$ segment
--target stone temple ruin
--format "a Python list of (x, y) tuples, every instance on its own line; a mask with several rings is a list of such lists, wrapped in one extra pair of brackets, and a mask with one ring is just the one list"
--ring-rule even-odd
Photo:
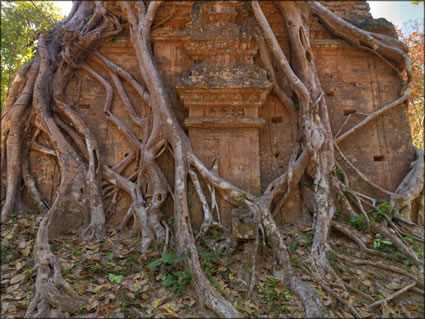
[[(240, 1), (166, 1), (159, 9), (152, 32), (153, 54), (180, 123), (188, 132), (194, 151), (207, 166), (216, 168), (220, 175), (241, 188), (254, 194), (259, 193), (275, 178), (286, 171), (296, 136), (293, 113), (272, 92), (272, 80), (260, 58), (255, 36), (257, 26), (248, 2)], [(363, 113), (370, 113), (398, 97), (401, 87), (398, 75), (381, 60), (368, 52), (354, 48), (345, 41), (332, 36), (317, 19), (313, 17), (310, 32), (313, 54), (328, 106), (332, 130), (335, 136), (342, 126), (344, 131), (352, 127), (363, 118)], [(383, 188), (394, 191), (408, 172), (415, 155), (412, 145), (406, 104), (402, 104), (384, 114), (342, 142), (340, 146), (346, 156), (358, 169)], [(106, 164), (111, 167), (127, 156), (132, 156), (129, 142), (105, 117), (102, 106), (105, 95), (103, 87), (84, 71), (78, 71), (80, 80), (76, 76), (68, 86), (66, 95), (70, 102), (74, 103), (94, 133)], [(324, 1), (323, 4), (343, 18), (363, 28), (396, 37), (395, 28), (386, 21), (378, 23), (372, 18), (366, 1)], [(60, 179), (58, 166), (51, 157), (32, 150), (30, 165), (44, 197), (52, 203)], [(137, 80), (141, 80), (133, 49), (124, 30), (122, 34), (102, 46), (99, 51), (112, 61), (130, 72)], [(311, 216), (301, 204), (299, 189), (295, 189), (276, 216), (277, 222), (306, 223)], [(282, 16), (272, 2), (261, 0), (260, 4), (286, 56), (291, 60), (288, 36)], [(120, 220), (131, 202), (125, 193), (105, 189), (105, 204), (112, 223)], [(192, 223), (199, 227), (203, 218), (201, 205), (191, 184), (189, 198)], [(231, 226), (233, 207), (218, 195), (215, 213), (219, 212), (224, 226)], [(140, 130), (130, 121), (118, 96), (114, 96), (112, 112), (136, 133)], [(168, 149), (156, 160), (173, 186), (173, 161)], [(376, 196), (375, 190), (365, 183), (347, 166), (351, 183), (369, 195)], [(131, 101), (141, 115), (150, 112), (137, 97), (132, 87), (123, 83)], [(162, 209), (164, 214), (172, 216), (172, 199), (168, 197)], [(128, 177), (134, 173), (135, 161), (122, 172)], [(66, 230), (83, 222), (76, 216), (74, 225), (62, 225)], [(108, 7), (120, 14), (114, 3), (109, 3)], [(77, 90), (81, 86), (81, 97), (76, 102)], [(93, 68), (100, 74), (105, 72), (94, 64)], [(276, 78), (284, 78), (275, 67)], [(299, 187), (308, 187), (307, 182), (302, 182)], [(286, 87), (282, 79), (280, 87)]]

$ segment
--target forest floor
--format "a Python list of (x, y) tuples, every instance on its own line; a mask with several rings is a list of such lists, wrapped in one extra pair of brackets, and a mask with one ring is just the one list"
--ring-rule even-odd
[[(63, 276), (79, 294), (88, 298), (88, 304), (77, 313), (65, 313), (66, 317), (96, 318), (179, 317), (195, 318), (204, 317), (214, 317), (214, 314), (200, 304), (190, 282), (190, 274), (183, 270), (182, 262), (185, 257), (167, 253), (161, 261), (161, 247), (157, 247), (144, 258), (138, 253), (137, 238), (126, 238), (127, 232), (118, 233), (115, 229), (108, 229), (104, 240), (94, 243), (82, 242), (75, 233), (65, 234), (61, 240), (51, 241), (51, 247), (63, 266)], [(303, 318), (305, 314), (300, 300), (288, 290), (287, 285), (279, 281), (279, 269), (273, 269), (273, 255), (268, 243), (260, 248), (256, 270), (257, 282), (251, 298), (246, 298), (251, 269), (249, 255), (253, 248), (251, 241), (240, 242), (231, 258), (218, 258), (213, 252), (200, 248), (201, 263), (211, 283), (246, 317), (280, 317)], [(334, 255), (329, 255), (329, 259), (336, 272), (344, 282), (358, 291), (345, 291), (333, 284), (333, 279), (329, 274), (327, 283), (337, 295), (355, 308), (363, 318), (393, 317), (398, 318), (424, 318), (424, 296), (411, 290), (385, 304), (371, 309), (367, 306), (388, 296), (410, 283), (410, 278), (378, 268), (354, 265)], [(1, 226), (1, 318), (16, 318), (23, 317), (31, 299), (37, 271), (31, 255), (35, 237), (41, 217), (34, 211), (13, 216), (9, 221)], [(291, 225), (286, 225), (282, 231), (290, 249), (291, 262), (299, 277), (315, 286), (323, 298), (324, 304), (338, 317), (353, 318), (348, 308), (320, 286), (312, 273), (308, 271), (306, 260), (310, 253), (313, 234), (311, 228)], [(330, 244), (337, 253), (353, 258), (379, 261), (391, 265), (397, 265), (408, 272), (418, 273), (417, 267), (402, 259), (395, 261), (363, 254), (355, 244), (339, 233), (331, 231)], [(380, 244), (378, 249), (391, 254), (396, 254), (392, 247), (378, 240), (371, 241)], [(410, 241), (414, 249), (423, 251), (422, 243)]]

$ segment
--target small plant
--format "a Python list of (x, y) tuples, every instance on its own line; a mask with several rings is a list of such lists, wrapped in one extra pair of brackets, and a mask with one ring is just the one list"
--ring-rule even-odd
[(414, 237), (409, 236), (405, 236), (404, 238), (410, 248), (412, 248), (417, 254), (419, 258), (424, 259), (424, 249), (423, 244), (413, 238)]
[(110, 281), (116, 283), (120, 284), (123, 281), (124, 277), (125, 276), (120, 275), (116, 275), (112, 273), (111, 274), (110, 272), (108, 277)]
[(92, 267), (92, 268), (93, 271), (97, 272), (101, 272), (103, 270), (103, 266), (101, 264), (97, 263)]
[(186, 257), (185, 253), (179, 256), (176, 256), (172, 253), (166, 253), (163, 257), (152, 262), (146, 267), (151, 270), (158, 269), (158, 266), (162, 265), (161, 270), (162, 274), (161, 278), (162, 282), (162, 286), (169, 287), (179, 296), (183, 295), (184, 293), (185, 286), (190, 283), (191, 279), (191, 274), (183, 269), (181, 263)]
[(391, 220), (393, 217), (392, 212), (394, 211), (394, 207), (390, 204), (388, 202), (384, 202), (384, 203), (379, 204), (374, 212), (372, 212), (371, 216), (371, 220), (376, 223), (378, 223), (383, 219), (385, 215), (389, 217)]
[(303, 261), (301, 257), (297, 256), (295, 257), (290, 259), (290, 261), (291, 265), (295, 266), (301, 263), (303, 263)]
[(10, 244), (9, 242), (5, 242), (7, 243), (1, 245), (1, 263), (8, 263), (15, 254), (16, 256), (16, 251), (12, 249), (11, 250)]
[(350, 216), (349, 220), (346, 223), (352, 227), (358, 230), (361, 230), (365, 228), (366, 226), (366, 219), (364, 215), (362, 214), (358, 216)]
[(314, 233), (313, 232), (312, 230), (306, 233), (306, 236), (301, 237), (301, 239), (305, 241), (305, 245), (308, 246), (312, 246)]
[(133, 313), (132, 307), (136, 306), (136, 307), (140, 305), (139, 301), (136, 299), (131, 299), (124, 293), (119, 293), (117, 296), (117, 303), (125, 315), (125, 318), (131, 318), (135, 317)]
[(264, 285), (264, 289), (261, 291), (264, 296), (264, 301), (268, 303), (272, 301), (275, 301), (281, 298), (283, 298), (287, 301), (288, 301), (293, 298), (292, 297), (287, 290), (285, 286), (280, 283), (280, 279), (275, 277), (267, 277), (265, 282)]
[(296, 241), (292, 241), (290, 245), (290, 250), (293, 252), (295, 252), (298, 244), (298, 241), (294, 240)]
[(334, 173), (342, 179), (343, 179), (345, 175), (343, 170), (339, 168), (335, 168), (333, 171)]
[(373, 244), (373, 248), (375, 249), (379, 249), (384, 247), (384, 245), (390, 246), (391, 244), (392, 246), (392, 242), (387, 240), (383, 240), (379, 238), (375, 238), (377, 239), (374, 239)]
[(29, 274), (27, 275), (32, 275), (33, 272), (36, 271), (37, 268), (36, 267), (32, 267), (32, 268), (27, 269), (23, 272), (25, 275)]
[(201, 258), (200, 257), (201, 264), (208, 278), (212, 276), (216, 273), (218, 264), (220, 260), (214, 252), (210, 251), (207, 250), (202, 247), (199, 247), (198, 251)]
[(327, 257), (329, 261), (332, 265), (335, 265), (337, 262), (337, 256), (332, 252), (328, 252), (327, 255)]

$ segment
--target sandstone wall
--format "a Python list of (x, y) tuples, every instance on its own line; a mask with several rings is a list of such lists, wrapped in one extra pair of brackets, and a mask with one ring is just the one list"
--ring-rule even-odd
[[(285, 106), (271, 93), (267, 83), (262, 86), (248, 77), (243, 85), (246, 74), (254, 74), (261, 78), (262, 67), (255, 43), (250, 40), (247, 24), (252, 15), (247, 2), (230, 7), (209, 5), (208, 11), (199, 3), (193, 8), (190, 1), (163, 3), (154, 24), (166, 20), (152, 31), (154, 57), (180, 123), (187, 130), (195, 152), (210, 167), (215, 157), (220, 154), (219, 173), (237, 185), (258, 194), (275, 178), (285, 172), (295, 140), (292, 123)], [(352, 48), (348, 43), (333, 36), (313, 17), (311, 29), (311, 42), (318, 72), (326, 97), (333, 133), (337, 132), (349, 114), (354, 114), (345, 129), (352, 127), (363, 117), (360, 113), (372, 112), (397, 97), (400, 90), (399, 78), (384, 62), (369, 53)], [(409, 165), (414, 158), (407, 114), (407, 105), (403, 104), (390, 111), (341, 143), (342, 150), (357, 167), (379, 185), (393, 191), (408, 171)], [(89, 124), (99, 143), (102, 157), (107, 165), (112, 166), (131, 153), (130, 143), (105, 117), (103, 111), (105, 91), (95, 80), (82, 71), (77, 71), (67, 89), (66, 95)], [(31, 167), (38, 180), (41, 191), (49, 201), (53, 201), (59, 180), (59, 171), (54, 161), (48, 156), (31, 151)], [(113, 39), (101, 47), (101, 53), (130, 72), (136, 79), (141, 80), (133, 49), (124, 34)], [(325, 1), (326, 5), (344, 18), (361, 24), (370, 21), (369, 7), (365, 1)], [(286, 55), (291, 57), (283, 18), (272, 2), (261, 1), (261, 5)], [(308, 218), (300, 204), (300, 192), (296, 190), (277, 218), (282, 222), (301, 222)], [(140, 136), (140, 131), (131, 123), (118, 96), (114, 94), (112, 112)], [(110, 212), (113, 224), (125, 213), (130, 201), (126, 194), (120, 192), (116, 209)], [(194, 225), (202, 223), (202, 209), (190, 185), (190, 209)], [(173, 165), (171, 155), (166, 151), (157, 161), (173, 187)], [(149, 114), (149, 109), (141, 104), (132, 88), (124, 82), (124, 86), (133, 104), (141, 115)], [(231, 206), (219, 199), (223, 223), (229, 227), (231, 220)], [(355, 173), (351, 172), (350, 179), (363, 192), (376, 195), (369, 187), (359, 180)], [(172, 215), (172, 200), (168, 198), (162, 211), (167, 215)], [(214, 76), (216, 71), (218, 81), (195, 82), (200, 78)], [(218, 26), (226, 31), (216, 33), (220, 41), (210, 36)], [(76, 92), (80, 80), (82, 89), (81, 97), (76, 102)], [(124, 172), (127, 176), (133, 174), (135, 165), (133, 164)], [(216, 53), (227, 45), (231, 46), (233, 51)], [(99, 73), (107, 76), (99, 67), (90, 63)], [(205, 27), (209, 38), (198, 31)], [(38, 142), (48, 145), (42, 134)], [(212, 56), (204, 56), (209, 49)], [(220, 24), (224, 14), (227, 20)]]

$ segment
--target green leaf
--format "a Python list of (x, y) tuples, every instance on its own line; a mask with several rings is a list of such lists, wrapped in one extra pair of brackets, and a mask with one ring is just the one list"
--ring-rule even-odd
[(173, 262), (174, 262), (176, 258), (174, 254), (172, 253), (167, 253), (163, 256), (162, 261), (163, 263), (168, 264), (173, 264)]
[[(177, 282), (175, 278), (172, 277), (174, 276), (169, 275), (168, 274), (162, 282), (162, 285), (168, 287), (172, 286), (176, 284), (177, 284)], [(164, 277), (165, 276), (161, 277), (164, 278)]]
[(107, 258), (111, 260), (114, 258), (114, 254), (112, 252), (108, 252), (107, 254)]
[(380, 242), (387, 245), (392, 245), (393, 243), (391, 241), (383, 240)]
[(295, 241), (291, 242), (290, 246), (290, 250), (293, 252), (295, 252), (298, 244), (298, 241)]
[(380, 247), (380, 241), (378, 240), (374, 240), (373, 243), (373, 248), (377, 249), (378, 248)]
[(147, 265), (149, 266), (147, 266), (149, 270), (152, 270), (159, 265), (163, 264), (162, 263), (162, 259), (158, 259), (154, 261), (149, 264)]
[(119, 284), (123, 281), (124, 277), (123, 275), (117, 275), (110, 273), (109, 274), (109, 280), (112, 282), (114, 282)]

